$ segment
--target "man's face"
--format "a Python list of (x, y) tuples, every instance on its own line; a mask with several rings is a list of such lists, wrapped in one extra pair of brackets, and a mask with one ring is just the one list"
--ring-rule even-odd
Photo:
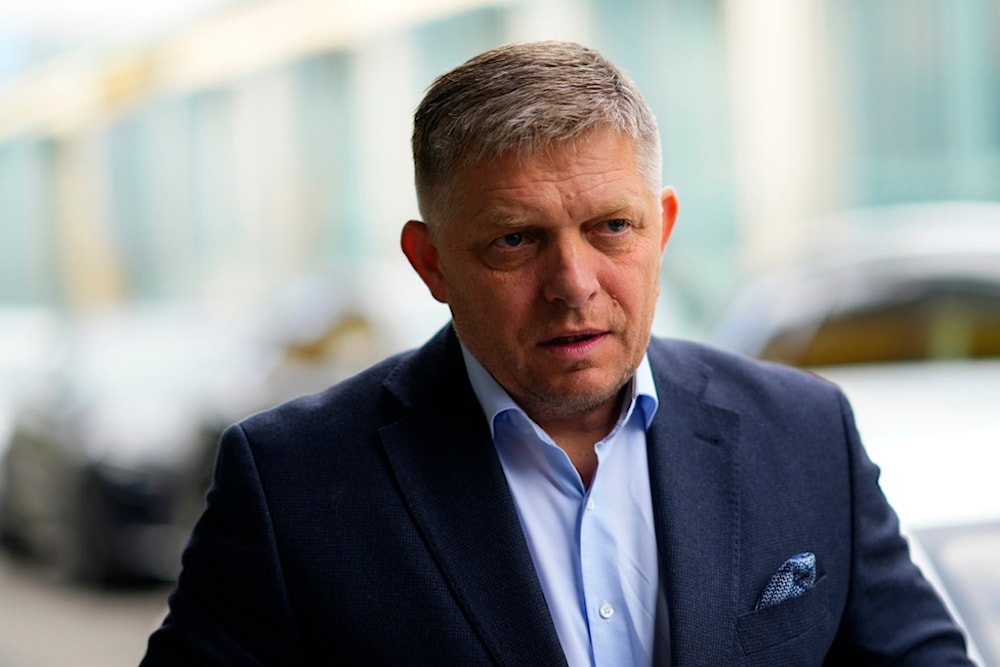
[(660, 259), (676, 215), (676, 199), (669, 187), (657, 196), (636, 168), (632, 141), (610, 131), (598, 131), (577, 142), (555, 147), (538, 156), (518, 161), (513, 157), (470, 168), (460, 174), (454, 207), (433, 240), (423, 223), (409, 222), (403, 234), (403, 249), (437, 299), (449, 304), (455, 329), (463, 343), (529, 415), (544, 426), (546, 421), (571, 419), (615, 409), (620, 390), (630, 378), (646, 351), (657, 298)]

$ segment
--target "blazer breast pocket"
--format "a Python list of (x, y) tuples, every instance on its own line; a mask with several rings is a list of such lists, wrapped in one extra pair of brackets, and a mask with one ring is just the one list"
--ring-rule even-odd
[(810, 589), (804, 593), (779, 604), (742, 614), (737, 617), (737, 627), (744, 654), (750, 655), (793, 639), (807, 632), (814, 627), (827, 625), (830, 616), (829, 601), (829, 584), (825, 575), (821, 575)]

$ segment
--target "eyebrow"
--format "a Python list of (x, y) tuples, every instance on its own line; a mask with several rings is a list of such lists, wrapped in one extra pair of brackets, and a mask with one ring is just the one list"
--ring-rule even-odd
[[(472, 215), (471, 219), (478, 220), (478, 225), (482, 230), (500, 234), (526, 230), (538, 226), (538, 214), (529, 206), (522, 206), (515, 202), (499, 200), (487, 203), (477, 212)], [(642, 227), (645, 221), (642, 193), (629, 189), (618, 193), (611, 202), (594, 202), (596, 213), (589, 214), (583, 222), (593, 222), (621, 218)]]
[[(500, 227), (521, 227), (530, 226), (532, 215), (510, 212), (510, 207), (500, 206), (497, 211), (482, 211), (479, 217), (484, 223)], [(633, 218), (637, 217), (642, 208), (633, 201), (626, 198), (622, 198), (599, 208), (597, 213), (587, 216), (587, 220), (608, 219), (621, 215)]]
[(607, 218), (621, 213), (625, 213), (632, 217), (637, 217), (638, 212), (642, 209), (641, 205), (636, 205), (634, 199), (628, 199), (624, 197), (613, 202), (603, 209), (604, 212), (592, 217), (599, 218)]
[(492, 215), (483, 218), (482, 222), (490, 227), (500, 229), (521, 229), (529, 227), (533, 225), (528, 216), (524, 216), (504, 214)]

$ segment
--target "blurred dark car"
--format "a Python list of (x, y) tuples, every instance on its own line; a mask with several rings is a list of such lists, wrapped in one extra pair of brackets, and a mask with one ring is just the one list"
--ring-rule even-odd
[(850, 398), (867, 451), (883, 472), (879, 483), (898, 514), (917, 561), (939, 589), (970, 636), (974, 655), (982, 665), (1000, 665), (1000, 493), (997, 489), (997, 472), (1000, 468), (1000, 204), (915, 204), (861, 211), (831, 218), (824, 224), (826, 247), (799, 262), (749, 280), (722, 316), (710, 340), (717, 345), (755, 357), (806, 368), (840, 385)]
[(177, 575), (182, 545), (203, 504), (210, 453), (200, 432), (203, 412), (224, 385), (228, 393), (237, 392), (258, 362), (248, 357), (250, 352), (200, 312), (179, 307), (138, 307), (76, 319), (65, 331), (62, 358), (31, 388), (26, 388), (12, 426), (9, 444), (0, 461), (0, 530), (5, 544), (19, 552), (56, 565), (62, 573), (95, 583), (124, 579), (171, 579)]
[[(14, 422), (23, 402), (23, 398), (39, 382), (50, 373), (60, 357), (62, 338), (62, 320), (58, 313), (48, 307), (33, 305), (7, 305), (0, 308), (0, 463), (9, 446)], [(0, 475), (0, 486), (4, 477)]]

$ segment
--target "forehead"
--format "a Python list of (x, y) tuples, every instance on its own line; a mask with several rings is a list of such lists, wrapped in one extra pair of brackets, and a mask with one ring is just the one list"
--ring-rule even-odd
[(653, 195), (638, 169), (634, 142), (630, 138), (608, 131), (592, 133), (578, 139), (548, 146), (527, 156), (508, 155), (496, 160), (480, 162), (460, 170), (453, 182), (454, 208), (463, 218), (515, 214), (520, 210), (560, 208), (573, 212), (607, 208), (640, 207)]

